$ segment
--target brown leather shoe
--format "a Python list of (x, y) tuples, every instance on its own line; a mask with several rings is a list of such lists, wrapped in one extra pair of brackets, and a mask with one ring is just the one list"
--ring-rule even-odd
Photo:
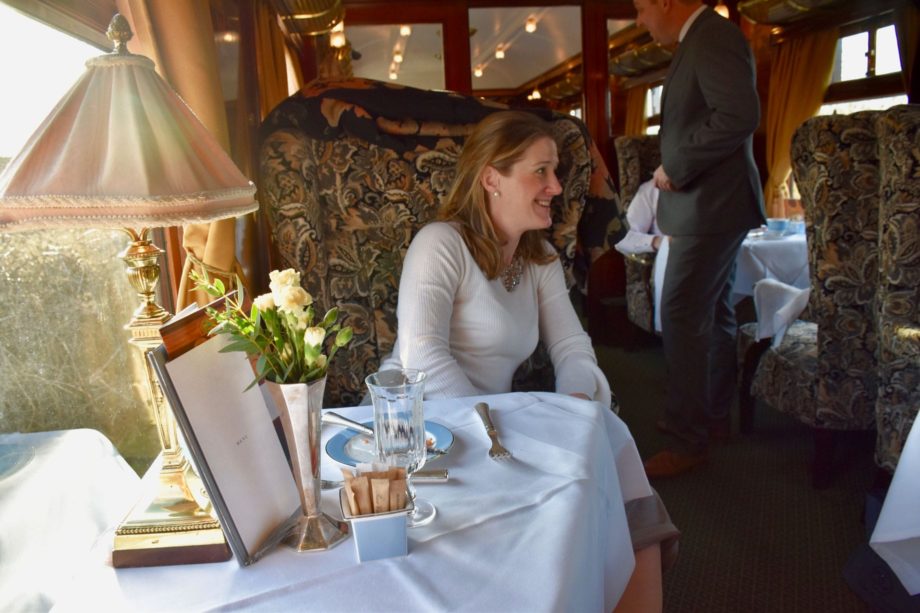
[(680, 452), (672, 450), (665, 450), (656, 454), (644, 462), (644, 467), (648, 478), (663, 478), (676, 476), (690, 471), (708, 461), (708, 451), (693, 453)]

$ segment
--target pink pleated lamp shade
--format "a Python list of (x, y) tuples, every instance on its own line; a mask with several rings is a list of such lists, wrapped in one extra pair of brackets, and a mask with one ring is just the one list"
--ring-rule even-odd
[(0, 232), (55, 227), (160, 227), (212, 221), (256, 211), (255, 186), (242, 174), (225, 151), (168, 84), (155, 72), (153, 62), (144, 56), (125, 53), (113, 53), (88, 60), (86, 72), (59, 103), (0, 176)]

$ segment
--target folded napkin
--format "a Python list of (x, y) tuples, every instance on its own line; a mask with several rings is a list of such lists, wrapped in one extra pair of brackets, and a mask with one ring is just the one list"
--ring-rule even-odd
[(810, 293), (810, 288), (800, 289), (772, 279), (764, 279), (755, 283), (753, 296), (757, 319), (757, 339), (773, 337), (772, 346), (777, 347), (781, 343), (787, 329), (803, 311), (807, 305)]
[(902, 583), (909, 594), (914, 595), (920, 594), (920, 490), (917, 486), (920, 480), (920, 420), (916, 418), (906, 442), (870, 541), (870, 546), (882, 557)]

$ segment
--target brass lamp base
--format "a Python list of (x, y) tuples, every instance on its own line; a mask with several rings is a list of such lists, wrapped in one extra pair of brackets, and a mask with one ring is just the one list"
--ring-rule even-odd
[[(115, 531), (112, 561), (115, 568), (217, 562), (229, 560), (232, 554), (218, 521), (212, 514), (213, 509), (202, 481), (182, 452), (174, 415), (158, 384), (149, 362), (145, 359), (148, 390), (162, 448), (162, 452), (148, 470), (143, 480), (145, 494)], [(126, 230), (134, 241), (122, 254), (129, 280), (143, 301), (126, 327), (130, 334), (130, 342), (145, 353), (161, 344), (159, 328), (171, 318), (170, 314), (155, 302), (155, 289), (160, 273), (157, 261), (162, 251), (147, 238), (148, 231)]]
[(348, 527), (347, 523), (337, 521), (324, 514), (313, 516), (302, 516), (290, 532), (281, 542), (298, 552), (320, 551), (329, 549), (348, 538)]
[(217, 520), (201, 508), (210, 506), (206, 499), (202, 505), (203, 488), (200, 480), (188, 464), (178, 470), (164, 467), (162, 456), (153, 463), (143, 481), (148, 488), (147, 496), (143, 497), (116, 530), (112, 555), (113, 566), (117, 568), (217, 562), (229, 560), (232, 554)]

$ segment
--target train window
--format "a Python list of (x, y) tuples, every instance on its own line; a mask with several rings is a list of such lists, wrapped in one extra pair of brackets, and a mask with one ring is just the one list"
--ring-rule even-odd
[(842, 35), (838, 42), (831, 82), (836, 83), (868, 78), (881, 75), (901, 72), (901, 68), (897, 45), (897, 38), (894, 25), (888, 25)]
[(646, 95), (645, 104), (645, 114), (647, 121), (646, 134), (657, 134), (660, 128), (661, 101), (661, 97), (663, 90), (663, 84), (648, 88)]
[[(119, 231), (95, 229), (48, 229), (0, 234), (0, 372), (0, 432), (64, 429), (84, 427), (103, 431), (141, 474), (160, 448), (146, 400), (146, 374), (141, 352), (129, 346), (123, 327), (137, 302), (117, 253), (127, 245), (127, 237)], [(0, 170), (17, 154), (32, 133), (84, 71), (84, 61), (104, 52), (31, 18), (0, 2), (0, 79), (9, 95), (0, 96)], [(22, 53), (29, 48), (41, 49), (42, 53)]]

